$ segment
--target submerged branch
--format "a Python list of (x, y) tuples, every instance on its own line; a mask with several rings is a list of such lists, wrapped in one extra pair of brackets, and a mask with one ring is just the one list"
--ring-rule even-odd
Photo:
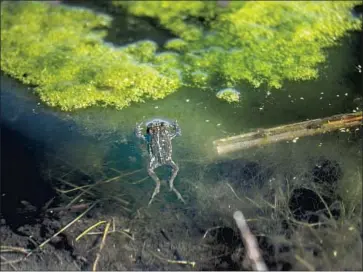
[(362, 124), (363, 117), (362, 116), (362, 112), (336, 115), (330, 117), (312, 120), (265, 129), (235, 136), (221, 139), (214, 141), (214, 145), (219, 155), (225, 154), (253, 147), (261, 146), (286, 140), (296, 140), (300, 137), (311, 136), (331, 132), (336, 130), (349, 128), (358, 126)]
[(255, 237), (250, 230), (244, 217), (241, 211), (236, 211), (233, 216), (236, 223), (241, 233), (242, 238), (245, 246), (247, 250), (247, 256), (248, 260), (252, 263), (253, 270), (258, 271), (267, 271), (268, 269), (261, 255), (256, 238)]

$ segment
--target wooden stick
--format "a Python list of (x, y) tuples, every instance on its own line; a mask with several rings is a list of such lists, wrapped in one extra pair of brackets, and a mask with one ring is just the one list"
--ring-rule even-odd
[(241, 233), (242, 238), (245, 246), (247, 250), (247, 254), (246, 255), (247, 257), (252, 263), (253, 270), (258, 271), (267, 271), (268, 269), (261, 255), (256, 238), (255, 237), (250, 230), (243, 215), (241, 211), (236, 211), (233, 215), (233, 216), (238, 227)]
[(97, 269), (97, 265), (101, 255), (101, 252), (104, 247), (105, 243), (109, 228), (111, 223), (109, 222), (108, 222), (105, 228), (102, 239), (99, 250), (97, 253), (96, 258), (93, 264), (93, 268), (92, 271), (96, 271)]
[(259, 130), (254, 132), (243, 134), (214, 141), (213, 143), (219, 155), (254, 147), (288, 140), (296, 140), (301, 137), (317, 135), (337, 130), (343, 128), (348, 128), (358, 126), (362, 124), (363, 117), (362, 116), (362, 112), (357, 112), (359, 113), (342, 114), (320, 119), (316, 119), (297, 123), (280, 126), (272, 128)]

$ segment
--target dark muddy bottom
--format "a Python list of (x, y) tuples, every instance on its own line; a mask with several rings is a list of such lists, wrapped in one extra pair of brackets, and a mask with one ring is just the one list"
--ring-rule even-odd
[[(3, 222), (0, 228), (2, 246), (7, 246), (23, 248), (24, 252), (2, 253), (1, 270), (88, 270), (92, 270), (101, 242), (105, 224), (96, 228), (77, 241), (77, 237), (89, 227), (104, 219), (111, 222), (111, 231), (107, 236), (105, 245), (101, 252), (97, 270), (160, 270), (164, 271), (197, 270), (241, 270), (240, 259), (244, 250), (236, 230), (226, 227), (211, 233), (207, 237), (203, 238), (206, 229), (197, 227), (199, 222), (194, 222), (187, 218), (184, 211), (171, 208), (162, 213), (163, 218), (155, 219), (153, 215), (146, 211), (140, 210), (137, 215), (132, 218), (120, 217), (105, 215), (104, 209), (100, 206), (90, 211), (87, 215), (79, 220), (60, 234), (52, 239), (38, 251), (38, 246), (78, 216), (81, 212), (64, 211), (48, 212), (42, 219), (38, 218), (37, 223), (20, 226), (15, 232)], [(22, 259), (30, 250), (37, 250), (27, 258)], [(172, 263), (176, 261), (187, 261), (183, 264)], [(177, 218), (182, 219), (177, 224)]]
[[(18, 132), (3, 125), (1, 141), (1, 214), (0, 237), (3, 249), (10, 252), (2, 252), (1, 270), (92, 270), (99, 250), (106, 222), (110, 222), (111, 226), (97, 266), (99, 270), (234, 270), (240, 269), (240, 263), (231, 257), (243, 247), (236, 231), (226, 226), (225, 231), (213, 233), (207, 239), (203, 239), (206, 230), (215, 223), (215, 218), (197, 217), (195, 212), (164, 203), (161, 211), (142, 208), (133, 213), (126, 213), (108, 201), (102, 201), (78, 220), (76, 220), (90, 205), (101, 198), (96, 195), (84, 196), (79, 202), (75, 202), (67, 208), (68, 200), (54, 189), (65, 189), (56, 179), (75, 169), (61, 165), (62, 170), (54, 177), (45, 177), (42, 161), (47, 160), (44, 156), (45, 147), (40, 143), (35, 142)], [(73, 171), (72, 180), (80, 186), (94, 181), (84, 174)], [(86, 229), (100, 222), (105, 221), (86, 235), (77, 239)], [(54, 237), (55, 234), (74, 220), (73, 224)], [(174, 261), (190, 261), (183, 264), (174, 263)], [(33, 252), (30, 256), (26, 257), (29, 252)], [(190, 262), (196, 262), (195, 266)]]

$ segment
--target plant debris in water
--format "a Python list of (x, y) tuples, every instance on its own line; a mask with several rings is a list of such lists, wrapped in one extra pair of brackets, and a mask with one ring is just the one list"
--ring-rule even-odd
[(294, 2), (272, 1), (231, 1), (227, 6), (221, 7), (213, 1), (180, 1), (176, 2), (162, 1), (115, 1), (109, 4), (135, 16), (150, 17), (178, 37), (167, 42), (162, 49), (165, 53), (159, 54), (156, 42), (145, 40), (117, 48), (103, 41), (111, 24), (111, 18), (102, 14), (97, 14), (89, 10), (38, 2), (20, 2), (16, 3), (4, 2), (1, 7), (1, 69), (7, 73), (25, 83), (37, 86), (35, 90), (43, 101), (51, 106), (56, 106), (66, 111), (82, 108), (97, 104), (114, 106), (119, 109), (129, 106), (133, 102), (143, 102), (145, 98), (161, 99), (174, 92), (183, 85), (207, 89), (214, 89), (216, 80), (225, 87), (233, 87), (245, 81), (258, 89), (263, 83), (272, 88), (281, 88), (285, 80), (309, 80), (318, 78), (318, 65), (326, 60), (324, 49), (338, 44), (339, 39), (348, 31), (361, 29), (361, 18), (353, 17), (351, 10), (359, 1)]

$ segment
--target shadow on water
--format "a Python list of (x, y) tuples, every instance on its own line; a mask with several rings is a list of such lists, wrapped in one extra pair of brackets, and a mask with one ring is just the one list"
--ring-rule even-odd
[[(16, 231), (21, 225), (34, 224), (42, 213), (41, 209), (47, 201), (56, 196), (54, 189), (56, 174), (61, 164), (69, 168), (89, 170), (90, 176), (103, 166), (104, 160), (108, 151), (104, 144), (92, 138), (81, 134), (74, 122), (59, 117), (67, 114), (58, 112), (38, 103), (37, 97), (29, 94), (29, 89), (18, 82), (1, 74), (1, 208), (1, 215), (10, 226)], [(123, 145), (119, 155), (124, 156), (127, 152), (127, 146)], [(92, 177), (88, 177), (88, 182), (92, 182)], [(51, 205), (57, 205), (57, 201), (53, 201)], [(44, 175), (49, 171), (49, 176)], [(75, 183), (83, 181), (76, 180)]]
[(1, 128), (1, 214), (8, 224), (14, 231), (19, 227), (26, 224), (34, 224), (38, 218), (42, 211), (41, 209), (51, 198), (55, 196), (55, 192), (53, 188), (43, 180), (40, 167), (39, 162), (43, 160), (44, 150), (44, 146), (40, 143), (30, 139), (21, 133), (12, 129), (6, 124), (2, 123)]

